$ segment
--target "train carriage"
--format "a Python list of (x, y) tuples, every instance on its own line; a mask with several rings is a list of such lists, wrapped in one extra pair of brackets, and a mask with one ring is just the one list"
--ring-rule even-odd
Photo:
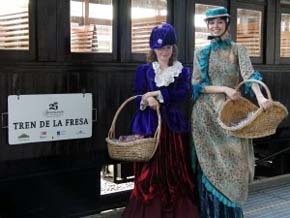
[[(105, 195), (101, 193), (101, 182), (104, 178), (116, 184), (132, 181), (132, 163), (119, 163), (109, 158), (105, 141), (114, 115), (120, 104), (131, 95), (136, 66), (146, 61), (149, 37), (152, 27), (167, 21), (173, 24), (177, 30), (179, 53), (179, 60), (187, 66), (192, 67), (194, 49), (207, 43), (206, 27), (203, 23), (203, 14), (206, 9), (219, 6), (227, 7), (231, 15), (231, 32), (233, 40), (246, 46), (256, 70), (260, 71), (271, 92), (273, 99), (282, 102), (288, 109), (290, 105), (290, 0), (284, 0), (158, 0), (43, 0), (12, 0), (0, 2), (0, 82), (1, 86), (0, 99), (1, 118), (0, 145), (0, 217), (77, 217), (124, 205), (129, 196), (130, 190), (116, 192)], [(39, 141), (15, 144), (9, 144), (9, 119), (8, 96), (69, 94), (73, 93), (91, 94), (92, 98), (91, 118), (92, 132), (91, 137), (60, 140)], [(281, 124), (274, 135), (254, 140), (257, 160), (257, 179), (290, 173), (290, 149), (290, 119), (286, 118)], [(131, 122), (125, 116), (120, 118), (118, 130), (127, 132)], [(132, 116), (134, 110), (133, 105), (124, 112)], [(189, 117), (190, 101), (185, 109)], [(74, 124), (86, 121), (72, 120)], [(32, 106), (38, 108), (38, 101)]]

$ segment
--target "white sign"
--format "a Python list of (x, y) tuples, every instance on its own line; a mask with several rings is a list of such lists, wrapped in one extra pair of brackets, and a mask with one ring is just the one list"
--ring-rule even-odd
[(8, 117), (9, 139), (9, 144), (17, 144), (48, 141), (54, 141), (70, 139), (87, 138), (92, 136), (92, 93), (77, 93), (75, 94), (55, 94), (33, 95), (12, 95), (8, 96)]

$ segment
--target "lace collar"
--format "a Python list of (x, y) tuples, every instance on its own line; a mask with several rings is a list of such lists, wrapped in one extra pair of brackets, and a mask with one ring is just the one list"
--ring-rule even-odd
[(152, 63), (152, 65), (155, 73), (155, 77), (154, 80), (156, 84), (157, 87), (167, 86), (172, 83), (174, 82), (176, 76), (177, 78), (182, 71), (183, 67), (183, 66), (179, 61), (175, 61), (173, 65), (163, 70), (160, 69), (160, 64), (156, 61)]

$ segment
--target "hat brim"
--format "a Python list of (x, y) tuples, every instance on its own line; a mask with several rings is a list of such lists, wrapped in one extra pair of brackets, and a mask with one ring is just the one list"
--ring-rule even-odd
[(151, 49), (159, 49), (163, 47), (168, 45), (172, 46), (176, 44), (176, 43), (172, 44), (158, 45), (160, 44), (156, 45), (150, 46)]
[(220, 15), (215, 15), (206, 17), (204, 20), (204, 21), (208, 21), (207, 20), (216, 18), (221, 17), (230, 17), (230, 15), (228, 14), (218, 14)]

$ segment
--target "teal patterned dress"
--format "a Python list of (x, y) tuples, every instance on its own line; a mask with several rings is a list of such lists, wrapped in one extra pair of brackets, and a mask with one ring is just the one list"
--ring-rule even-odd
[[(220, 127), (217, 120), (219, 111), (222, 104), (226, 99), (225, 94), (208, 94), (204, 93), (204, 87), (208, 85), (234, 87), (243, 79), (261, 79), (259, 73), (254, 71), (245, 47), (237, 44), (228, 39), (224, 41), (212, 41), (210, 45), (197, 49), (195, 53), (193, 74), (192, 78), (194, 103), (192, 111), (192, 117), (191, 121), (193, 142), (194, 145), (193, 160), (196, 153), (198, 163), (199, 175), (199, 183), (201, 211), (201, 217), (229, 217), (233, 218), (238, 217), (243, 217), (242, 211), (240, 205), (247, 199), (248, 187), (249, 182), (252, 181), (254, 173), (254, 157), (253, 148), (251, 140), (238, 138), (230, 135)], [(245, 89), (250, 90), (251, 83)]]

